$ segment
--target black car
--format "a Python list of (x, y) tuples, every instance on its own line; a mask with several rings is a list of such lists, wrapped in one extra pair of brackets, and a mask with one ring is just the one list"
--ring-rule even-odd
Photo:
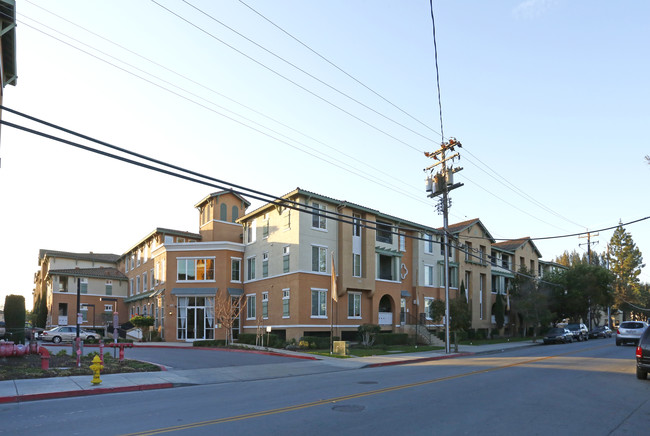
[(559, 327), (557, 328), (551, 328), (545, 335), (543, 339), (544, 344), (555, 343), (569, 343), (573, 342), (573, 335), (571, 331), (566, 328)]
[(647, 375), (650, 370), (650, 329), (646, 329), (641, 336), (636, 351), (636, 374), (637, 378), (643, 380), (647, 379)]
[(588, 340), (589, 336), (588, 335), (588, 330), (585, 324), (579, 323), (573, 323), (566, 326), (573, 334), (574, 338), (578, 341)]
[(589, 338), (608, 338), (612, 336), (612, 331), (609, 327), (605, 325), (606, 326), (598, 326), (589, 331)]

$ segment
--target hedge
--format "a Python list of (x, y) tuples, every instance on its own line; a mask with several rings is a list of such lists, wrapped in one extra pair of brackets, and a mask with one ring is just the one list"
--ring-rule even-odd
[(373, 345), (406, 345), (408, 342), (408, 333), (381, 333), (376, 335), (375, 336), (375, 340)]

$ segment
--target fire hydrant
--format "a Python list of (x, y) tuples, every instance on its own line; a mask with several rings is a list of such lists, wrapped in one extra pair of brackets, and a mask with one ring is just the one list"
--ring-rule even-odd
[(93, 359), (93, 363), (89, 366), (90, 368), (93, 372), (93, 378), (90, 382), (94, 385), (100, 384), (102, 381), (100, 378), (100, 370), (104, 368), (104, 367), (101, 363), (100, 357), (97, 354)]

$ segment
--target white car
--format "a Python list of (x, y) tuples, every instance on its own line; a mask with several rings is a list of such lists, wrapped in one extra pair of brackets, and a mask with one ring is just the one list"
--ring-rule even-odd
[[(54, 343), (59, 343), (63, 341), (73, 341), (76, 337), (76, 326), (60, 326), (41, 332), (39, 338), (43, 341), (50, 341)], [(94, 342), (98, 340), (99, 336), (97, 333), (81, 329), (79, 336), (84, 342)]]
[(641, 321), (625, 321), (620, 324), (617, 330), (616, 335), (616, 345), (618, 346), (629, 342), (637, 345), (639, 342), (641, 336), (649, 325), (645, 322)]

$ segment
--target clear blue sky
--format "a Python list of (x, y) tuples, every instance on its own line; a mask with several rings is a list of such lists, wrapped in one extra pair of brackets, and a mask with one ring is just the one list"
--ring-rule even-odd
[[(301, 188), (365, 205), (424, 225), (442, 226), (442, 219), (424, 193), (424, 168), (432, 163), (422, 153), (437, 149), (441, 142), (429, 1), (206, 1), (110, 2), (18, 0), (17, 56), (18, 86), (6, 88), (4, 105), (84, 134), (235, 183), (277, 195)], [(596, 230), (650, 215), (645, 194), (650, 177), (648, 134), (650, 102), (650, 3), (642, 0), (619, 2), (585, 0), (475, 1), (434, 1), (444, 134), (458, 138), (464, 146), (457, 180), (466, 184), (452, 193), (451, 223), (479, 216), (495, 238), (541, 237)], [(192, 205), (216, 189), (159, 175), (3, 126), (0, 177), (0, 305), (8, 293), (25, 294), (29, 308), (39, 248), (79, 252), (122, 253), (157, 226), (197, 232), (198, 214)], [(579, 247), (585, 240), (570, 238), (535, 242), (546, 260)], [(650, 220), (626, 227), (641, 250), (650, 256)], [(594, 251), (604, 251), (612, 230), (597, 236)], [(354, 80), (282, 32), (279, 27), (349, 74)], [(9, 113), (3, 119), (48, 131)], [(249, 40), (209, 18), (214, 17)]]

